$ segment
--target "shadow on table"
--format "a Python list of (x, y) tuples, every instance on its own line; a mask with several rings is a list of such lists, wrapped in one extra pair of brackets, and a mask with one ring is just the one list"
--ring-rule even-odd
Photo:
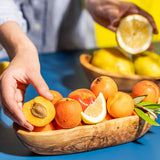
[(0, 116), (0, 152), (7, 154), (22, 156), (34, 156), (35, 154), (27, 149), (18, 139), (16, 136), (12, 127), (9, 127), (4, 124)]

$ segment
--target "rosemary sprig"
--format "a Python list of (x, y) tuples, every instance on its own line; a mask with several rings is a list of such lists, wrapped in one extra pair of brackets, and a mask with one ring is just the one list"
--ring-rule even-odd
[(133, 98), (134, 103), (135, 107), (135, 109), (134, 107), (136, 113), (143, 119), (149, 123), (156, 126), (160, 126), (158, 123), (151, 118), (149, 118), (151, 117), (144, 112), (146, 111), (148, 112), (157, 119), (157, 114), (160, 114), (160, 104), (156, 104), (151, 102), (142, 102), (143, 100), (146, 96), (146, 95), (142, 96), (141, 96)]

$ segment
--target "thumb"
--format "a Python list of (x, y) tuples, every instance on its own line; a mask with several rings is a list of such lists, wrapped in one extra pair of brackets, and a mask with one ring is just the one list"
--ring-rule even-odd
[(35, 75), (30, 79), (31, 81), (31, 83), (38, 93), (39, 95), (43, 97), (48, 99), (49, 100), (53, 100), (53, 96), (52, 95), (49, 91), (49, 87), (48, 86), (41, 75), (39, 74), (37, 75), (35, 77)]

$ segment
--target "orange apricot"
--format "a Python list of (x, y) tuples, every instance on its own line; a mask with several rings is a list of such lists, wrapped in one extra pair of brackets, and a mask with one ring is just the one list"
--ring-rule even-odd
[(132, 98), (129, 94), (122, 92), (120, 92), (120, 91), (116, 93), (108, 98), (107, 103), (107, 110), (110, 115), (115, 118), (119, 118), (128, 116), (132, 115), (132, 114), (134, 110), (134, 103)]
[(55, 104), (56, 113), (55, 118), (56, 123), (61, 127), (64, 128), (73, 128), (79, 125), (81, 121), (81, 116), (82, 108), (79, 102), (73, 99), (69, 98), (64, 98), (60, 100)]
[[(56, 121), (54, 119), (53, 123), (55, 127), (56, 130), (62, 129), (66, 129), (58, 125)], [(83, 125), (81, 121), (80, 124), (77, 126), (82, 126)]]
[(109, 77), (105, 76), (99, 76), (101, 77), (97, 77), (91, 84), (90, 89), (97, 97), (101, 91), (101, 94), (102, 92), (104, 96), (107, 101), (108, 97), (116, 93), (117, 91), (118, 93), (118, 89), (117, 85), (113, 79)]
[(50, 90), (51, 95), (52, 93), (53, 98), (52, 103), (54, 104), (58, 101), (64, 97), (59, 93), (59, 92), (54, 90)]
[(37, 97), (36, 97), (30, 101), (29, 101), (25, 103), (24, 103), (22, 111), (23, 111), (24, 115), (25, 115), (28, 122), (35, 126), (40, 127), (44, 126), (51, 122), (54, 119), (55, 115), (55, 108), (51, 101), (48, 100), (40, 96), (39, 96)]
[(68, 98), (71, 98), (76, 100), (81, 104), (83, 112), (84, 110), (85, 112), (85, 110), (89, 105), (95, 101), (96, 97), (94, 93), (90, 90), (85, 88), (80, 88), (82, 89), (77, 89), (71, 92), (68, 96)]
[(138, 82), (134, 87), (132, 91), (131, 95), (133, 98), (138, 96), (147, 95), (145, 99), (142, 100), (144, 101), (149, 101), (155, 103), (157, 103), (160, 95), (160, 91), (158, 85), (151, 81), (145, 80)]
[(50, 123), (42, 127), (34, 127), (33, 133), (34, 132), (41, 132), (48, 131), (55, 130), (55, 128), (52, 122), (50, 122)]

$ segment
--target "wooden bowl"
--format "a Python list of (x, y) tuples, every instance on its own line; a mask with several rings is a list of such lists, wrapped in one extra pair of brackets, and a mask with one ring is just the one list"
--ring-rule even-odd
[(141, 137), (142, 136), (150, 129), (151, 125), (136, 115), (135, 115), (127, 117), (114, 119), (106, 121), (93, 125), (88, 125), (80, 126), (70, 129), (65, 129), (57, 130), (42, 132), (30, 132), (25, 130), (16, 124), (13, 125), (16, 134), (22, 143), (33, 152), (44, 155), (56, 155), (76, 153), (81, 152), (94, 150), (102, 148), (109, 147), (133, 141)]
[(84, 71), (90, 82), (92, 82), (96, 77), (103, 76), (103, 75), (111, 77), (117, 84), (120, 91), (131, 92), (133, 88), (139, 81), (146, 80), (150, 80), (154, 82), (160, 87), (160, 77), (143, 76), (137, 75), (124, 75), (116, 73), (106, 71), (101, 69), (94, 66), (90, 63), (91, 61), (92, 56), (88, 54), (81, 54), (80, 57), (80, 62), (84, 70)]

